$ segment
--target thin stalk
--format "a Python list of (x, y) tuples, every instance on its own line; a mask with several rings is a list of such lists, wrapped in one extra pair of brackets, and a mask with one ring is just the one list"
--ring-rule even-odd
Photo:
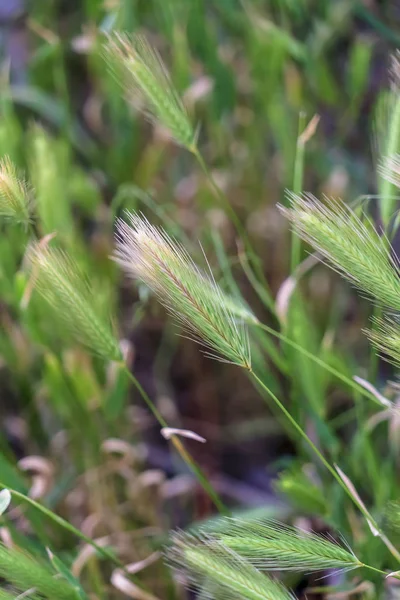
[(219, 201), (224, 207), (236, 229), (239, 235), (245, 240), (247, 236), (243, 226), (239, 218), (224, 194), (221, 190), (210, 172), (204, 159), (197, 147), (192, 151), (201, 168), (215, 194)]
[(248, 324), (262, 329), (274, 337), (282, 341), (304, 355), (322, 368), (329, 372), (348, 386), (355, 391), (373, 401), (380, 406), (382, 406), (380, 402), (370, 393), (351, 379), (350, 379), (338, 371), (333, 367), (298, 344), (272, 328), (261, 323), (250, 323)]
[(199, 149), (195, 146), (191, 150), (208, 181), (216, 197), (228, 215), (232, 222), (245, 247), (247, 255), (249, 256), (251, 260), (258, 277), (268, 290), (268, 283), (265, 278), (260, 262), (251, 244), (244, 226), (224, 194), (215, 181)]
[[(218, 494), (201, 469), (188, 452), (179, 437), (173, 435), (170, 439), (176, 450), (183, 460), (194, 474), (206, 493), (212, 501), (220, 513), (227, 516), (230, 514), (229, 511), (220, 498)], [(168, 427), (168, 424), (162, 415), (152, 401), (139, 382), (131, 372), (127, 366), (123, 363), (127, 375), (136, 388), (139, 392), (149, 409), (162, 427)]]
[[(293, 185), (293, 192), (297, 194), (301, 194), (303, 187), (304, 158), (305, 146), (304, 138), (302, 135), (305, 123), (305, 114), (300, 112), (298, 127), (298, 135), (296, 147), (296, 152), (294, 168)], [(290, 272), (293, 273), (299, 264), (301, 259), (301, 247), (302, 243), (300, 238), (293, 228), (291, 235), (291, 251)]]
[(119, 559), (115, 557), (113, 553), (99, 546), (96, 542), (76, 528), (67, 521), (36, 501), (22, 493), (6, 485), (0, 481), (0, 486), (9, 490), (12, 495), (32, 506), (58, 525), (95, 548), (98, 553), (104, 557), (110, 560), (119, 567), (125, 570), (125, 566)]
[(253, 370), (249, 372), (257, 384), (269, 395), (285, 416), (300, 436), (309, 446), (325, 467), (330, 473), (360, 511), (368, 522), (379, 532), (379, 537), (397, 561), (400, 562), (400, 554), (397, 550), (380, 529), (378, 525), (371, 515), (366, 510), (357, 500), (352, 494), (334, 468), (325, 458), (317, 447), (298, 423), (275, 395), (258, 376)]

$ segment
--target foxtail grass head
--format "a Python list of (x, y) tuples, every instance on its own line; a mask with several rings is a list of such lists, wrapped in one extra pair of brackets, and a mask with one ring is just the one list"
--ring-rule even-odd
[(165, 66), (157, 52), (142, 35), (129, 36), (121, 34), (115, 34), (108, 39), (105, 48), (105, 58), (116, 80), (125, 90), (129, 99), (133, 101), (136, 106), (146, 114), (150, 121), (161, 124), (170, 134), (177, 143), (194, 152), (196, 145), (196, 134), (193, 128), (184, 105), (173, 85)]
[(390, 253), (390, 247), (387, 239), (381, 237), (369, 220), (362, 221), (352, 210), (339, 201), (335, 202), (327, 200), (325, 204), (317, 200), (310, 194), (299, 195), (290, 193), (291, 209), (282, 208), (282, 212), (290, 219), (296, 232), (309, 243), (340, 273), (363, 292), (367, 293), (379, 304), (391, 309), (400, 310), (400, 292), (399, 263), (396, 256)]
[(294, 600), (294, 598), (282, 584), (260, 571), (235, 552), (215, 540), (202, 539), (188, 534), (176, 534), (173, 539), (171, 547), (168, 552), (167, 557), (171, 566), (186, 586), (197, 591), (201, 592), (201, 597), (210, 598), (214, 600)]
[(21, 550), (16, 548), (9, 548), (0, 543), (0, 577), (7, 583), (12, 585), (17, 593), (13, 596), (9, 596), (5, 593), (0, 592), (0, 600), (16, 597), (21, 592), (21, 598), (40, 598), (50, 600), (74, 600), (78, 597), (76, 589), (68, 582), (66, 578), (60, 578), (44, 563), (38, 562), (35, 558)]
[(117, 226), (117, 247), (113, 258), (133, 278), (143, 281), (158, 297), (191, 337), (207, 348), (207, 355), (236, 364), (251, 371), (250, 351), (247, 332), (232, 310), (232, 303), (226, 302), (226, 298), (212, 277), (208, 277), (196, 266), (183, 247), (167, 235), (164, 231), (153, 226), (145, 219), (135, 214), (128, 214), (130, 225), (119, 219)]
[(215, 536), (216, 541), (240, 555), (257, 568), (279, 571), (287, 570), (309, 572), (330, 569), (351, 570), (362, 566), (362, 564), (349, 548), (344, 547), (327, 538), (273, 521), (247, 521), (236, 518), (227, 518), (223, 520), (225, 525)]
[(366, 333), (373, 345), (394, 363), (398, 366), (400, 366), (400, 323), (392, 318), (386, 317), (374, 319), (374, 328), (371, 330), (367, 330)]
[(120, 361), (122, 357), (118, 343), (112, 332), (108, 316), (104, 312), (85, 277), (76, 263), (63, 251), (37, 243), (28, 249), (28, 259), (31, 270), (31, 276), (36, 290), (47, 302), (51, 306), (54, 317), (59, 320), (66, 333), (95, 353), (107, 360)]
[(379, 165), (378, 170), (379, 174), (387, 181), (394, 185), (396, 188), (400, 188), (400, 154), (397, 154), (383, 158)]
[(31, 214), (32, 194), (27, 184), (19, 175), (16, 168), (9, 158), (5, 157), (0, 162), (0, 217), (8, 220), (11, 222), (19, 223), (27, 226), (31, 220)]

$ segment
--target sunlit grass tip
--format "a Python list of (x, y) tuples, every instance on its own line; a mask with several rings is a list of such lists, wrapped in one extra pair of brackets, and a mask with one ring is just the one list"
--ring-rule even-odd
[(232, 302), (227, 302), (226, 297), (213, 278), (211, 272), (209, 276), (200, 270), (194, 263), (183, 246), (168, 236), (165, 231), (152, 225), (144, 218), (136, 214), (127, 213), (129, 224), (120, 218), (117, 223), (116, 249), (113, 258), (131, 277), (142, 281), (157, 295), (161, 302), (184, 328), (188, 335), (207, 348), (207, 354), (215, 358), (236, 364), (251, 371), (251, 362), (249, 342), (247, 330), (232, 308)]
[(120, 361), (122, 357), (118, 342), (112, 332), (109, 317), (105, 312), (95, 295), (91, 286), (75, 261), (62, 250), (45, 246), (40, 243), (36, 243), (28, 249), (27, 256), (30, 267), (35, 289), (48, 303), (52, 307), (54, 315), (64, 327), (66, 333), (95, 353), (108, 360)]
[(282, 212), (290, 219), (296, 232), (326, 258), (335, 270), (343, 275), (354, 285), (377, 301), (377, 303), (390, 308), (400, 310), (400, 293), (399, 262), (395, 254), (390, 252), (390, 245), (387, 239), (381, 236), (366, 216), (363, 221), (348, 207), (341, 201), (325, 199), (324, 204), (310, 194), (301, 195), (289, 193), (291, 209), (281, 208)]
[(172, 83), (167, 70), (160, 56), (143, 35), (129, 36), (125, 34), (116, 33), (109, 37), (104, 47), (104, 54), (108, 65), (118, 83), (125, 89), (129, 99), (141, 110), (146, 114), (150, 121), (160, 124), (169, 131), (173, 139), (179, 144), (194, 152), (196, 145), (196, 132), (193, 128), (184, 105)]
[(0, 162), (0, 217), (12, 221), (26, 225), (30, 223), (31, 219), (32, 197), (32, 193), (28, 185), (20, 175), (15, 166), (8, 157), (4, 157)]
[(167, 560), (185, 586), (196, 591), (201, 591), (201, 597), (210, 598), (216, 600), (294, 600), (294, 596), (280, 583), (260, 571), (231, 549), (216, 541), (211, 546), (191, 534), (179, 533), (174, 535), (171, 546), (167, 553)]

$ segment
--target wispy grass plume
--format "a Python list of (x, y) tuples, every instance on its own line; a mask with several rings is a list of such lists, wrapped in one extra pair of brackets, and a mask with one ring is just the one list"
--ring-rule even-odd
[(0, 576), (8, 583), (12, 584), (15, 588), (21, 592), (26, 592), (33, 589), (31, 596), (39, 595), (50, 600), (77, 600), (76, 592), (72, 586), (63, 578), (56, 577), (54, 573), (44, 564), (40, 563), (32, 557), (21, 550), (14, 548), (8, 548), (0, 543)]
[(168, 553), (168, 558), (171, 565), (182, 578), (188, 587), (203, 593), (202, 597), (218, 600), (293, 600), (294, 598), (280, 583), (262, 573), (230, 549), (215, 541), (211, 545), (188, 534), (177, 534), (173, 540), (173, 544)]
[(247, 332), (234, 313), (230, 304), (225, 301), (225, 296), (212, 278), (205, 275), (194, 263), (184, 248), (161, 229), (155, 227), (142, 217), (134, 214), (128, 214), (130, 225), (120, 219), (117, 224), (117, 248), (114, 254), (114, 258), (130, 276), (142, 281), (158, 296), (160, 300), (189, 334), (193, 338), (209, 350), (208, 355), (251, 369), (250, 351)]
[(283, 208), (283, 212), (291, 221), (297, 233), (323, 255), (330, 262), (334, 269), (346, 277), (354, 285), (371, 296), (380, 304), (393, 309), (400, 310), (400, 291), (399, 264), (397, 258), (390, 254), (387, 239), (381, 237), (369, 221), (365, 223), (349, 208), (342, 203), (327, 200), (325, 205), (310, 194), (299, 195), (295, 194), (290, 194), (292, 209), (288, 210)]
[(20, 224), (28, 225), (31, 220), (31, 207), (32, 195), (28, 185), (20, 176), (16, 168), (9, 158), (6, 157), (0, 160), (0, 217)]
[(363, 566), (352, 552), (327, 538), (273, 521), (246, 521), (234, 518), (226, 518), (226, 528), (225, 533), (219, 533), (217, 537), (218, 542), (238, 553), (256, 567), (269, 570), (287, 570), (308, 572), (329, 569), (343, 569), (348, 570)]
[(129, 36), (122, 34), (115, 34), (108, 39), (105, 48), (105, 58), (116, 79), (126, 91), (129, 99), (133, 101), (139, 109), (144, 111), (149, 120), (159, 123), (168, 130), (175, 141), (179, 144), (193, 151), (196, 145), (196, 136), (183, 103), (173, 85), (165, 66), (157, 52), (142, 35)]
[(28, 258), (35, 287), (38, 292), (48, 303), (52, 307), (54, 315), (74, 339), (105, 359), (118, 361), (122, 358), (118, 343), (112, 332), (108, 316), (101, 307), (89, 283), (81, 272), (79, 266), (63, 251), (36, 243), (28, 251)]

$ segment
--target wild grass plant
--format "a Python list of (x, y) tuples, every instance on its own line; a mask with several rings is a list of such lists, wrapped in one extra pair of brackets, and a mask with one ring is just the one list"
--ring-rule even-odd
[[(393, 597), (399, 576), (398, 497), (398, 392), (378, 362), (378, 352), (399, 362), (398, 265), (395, 250), (398, 173), (398, 91), (394, 59), (392, 89), (378, 102), (378, 212), (372, 201), (353, 208), (336, 198), (366, 193), (365, 147), (357, 157), (346, 135), (355, 124), (369, 90), (375, 35), (394, 45), (397, 33), (369, 6), (345, 2), (222, 3), (212, 7), (202, 0), (191, 3), (190, 10), (178, 1), (100, 3), (90, 0), (66, 13), (37, 2), (25, 26), (33, 41), (31, 62), (18, 71), (18, 61), (10, 61), (11, 85), (4, 84), (0, 107), (0, 216), (2, 223), (0, 274), (0, 386), (4, 432), (0, 445), (0, 469), (2, 520), (0, 557), (1, 597), (176, 599), (191, 588), (198, 598), (282, 599), (309, 597)], [(262, 460), (271, 473), (273, 496), (257, 510), (234, 514), (254, 488), (231, 485), (218, 470), (218, 444), (247, 456), (249, 443), (262, 448)], [(343, 48), (343, 35), (348, 43), (340, 85), (332, 59), (332, 49)], [(366, 344), (358, 334), (364, 327), (373, 343), (374, 368), (366, 368)], [(320, 258), (357, 288), (357, 293), (316, 263)], [(337, 124), (336, 134), (326, 134), (326, 109)], [(302, 191), (319, 181), (322, 200)], [(185, 417), (187, 398), (201, 420)], [(198, 523), (214, 509), (222, 516)], [(362, 23), (369, 35), (351, 35)], [(304, 262), (306, 247), (317, 254)], [(288, 245), (287, 220), (294, 230)], [(73, 32), (65, 45), (60, 33)], [(88, 73), (84, 86), (76, 73)], [(291, 444), (282, 456), (282, 439)], [(279, 461), (270, 457), (279, 445)], [(189, 529), (168, 535), (179, 525)], [(331, 145), (344, 151), (333, 156)], [(258, 408), (258, 396), (268, 404)], [(310, 118), (298, 115), (305, 107)], [(197, 390), (187, 383), (196, 378)]]

